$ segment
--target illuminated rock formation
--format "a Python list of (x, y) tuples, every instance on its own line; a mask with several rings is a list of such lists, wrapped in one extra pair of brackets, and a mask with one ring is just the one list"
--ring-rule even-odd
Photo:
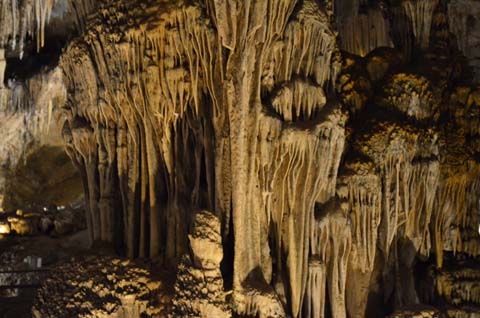
[[(461, 284), (451, 279), (455, 269), (442, 272), (445, 260), (478, 262), (480, 251), (480, 137), (480, 90), (478, 86), (478, 3), (472, 0), (413, 0), (385, 1), (349, 0), (160, 0), (49, 0), (0, 1), (0, 72), (2, 81), (0, 122), (5, 137), (0, 142), (0, 159), (5, 172), (0, 175), (0, 190), (4, 190), (6, 208), (27, 200), (27, 196), (8, 194), (16, 188), (37, 193), (38, 186), (20, 187), (20, 177), (7, 182), (10, 171), (21, 172), (32, 165), (19, 163), (60, 144), (60, 130), (66, 152), (82, 178), (88, 233), (94, 246), (109, 246), (130, 259), (149, 259), (176, 278), (170, 317), (384, 317), (461, 315), (424, 297), (419, 270), (436, 266), (434, 297), (459, 306), (478, 297), (473, 286), (478, 277), (462, 276)], [(120, 315), (118, 302), (97, 315), (135, 316), (135, 311)], [(51, 186), (68, 192), (60, 173), (51, 177)], [(460, 304), (455, 304), (446, 286), (454, 285)], [(38, 294), (47, 300), (48, 281)], [(163, 309), (146, 315), (167, 315)], [(423, 301), (440, 308), (420, 306)], [(42, 314), (42, 302), (35, 309)]]
[(192, 250), (192, 257), (186, 255), (179, 265), (175, 287), (175, 296), (172, 301), (172, 312), (169, 317), (199, 317), (226, 318), (231, 317), (231, 312), (226, 300), (226, 295), (223, 289), (223, 280), (220, 269), (220, 263), (223, 257), (221, 241), (221, 225), (217, 217), (210, 212), (200, 211), (195, 216), (192, 232), (189, 236), (190, 246)]
[(147, 267), (139, 265), (127, 260), (103, 256), (90, 256), (84, 259), (73, 259), (69, 262), (58, 265), (55, 269), (56, 274), (46, 279), (43, 285), (38, 291), (32, 312), (34, 317), (38, 318), (42, 317), (115, 317), (119, 318), (150, 317), (157, 317), (163, 311), (168, 310), (158, 300), (156, 295), (165, 292), (161, 282), (154, 278)]

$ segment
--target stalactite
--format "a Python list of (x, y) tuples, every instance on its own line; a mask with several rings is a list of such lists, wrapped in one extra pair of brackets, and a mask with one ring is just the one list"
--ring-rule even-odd
[(438, 213), (435, 216), (435, 250), (437, 258), (437, 266), (442, 267), (444, 250), (450, 251), (457, 253), (462, 252), (474, 256), (480, 255), (480, 241), (477, 234), (478, 229), (476, 224), (479, 224), (479, 217), (477, 212), (479, 208), (478, 201), (475, 197), (474, 193), (478, 193), (480, 184), (480, 172), (477, 165), (473, 165), (469, 170), (449, 177), (444, 180), (440, 189), (437, 206)]
[[(277, 261), (278, 266), (282, 266), (281, 250), (287, 255), (286, 263), (289, 276), (287, 284), (291, 293), (293, 315), (298, 315), (302, 301), (307, 279), (306, 273), (308, 265), (308, 243), (310, 239), (310, 230), (308, 225), (313, 215), (315, 202), (324, 202), (335, 194), (336, 172), (343, 152), (344, 138), (343, 124), (345, 119), (344, 115), (337, 109), (330, 107), (326, 109), (327, 120), (320, 122), (308, 132), (292, 128), (281, 130), (272, 129), (276, 125), (267, 122), (263, 125), (266, 129), (259, 135), (273, 143), (262, 143), (261, 153), (260, 177), (263, 185), (263, 194), (264, 208), (268, 217), (273, 222), (276, 242), (275, 250), (279, 253)], [(283, 270), (279, 267), (277, 271)]]
[[(326, 281), (328, 288), (328, 292), (332, 316), (343, 318), (347, 317), (345, 297), (346, 293), (347, 269), (351, 248), (352, 239), (349, 221), (343, 209), (334, 198), (322, 207), (321, 211), (316, 211), (311, 228), (311, 254), (326, 266), (326, 278), (316, 277), (321, 280), (316, 284), (308, 286), (313, 288), (308, 290), (306, 294), (311, 296), (306, 300), (307, 308), (312, 306), (312, 302), (319, 302), (318, 307), (317, 316), (310, 316), (315, 318), (324, 317), (325, 313), (320, 311), (325, 307), (325, 297), (319, 298), (324, 295), (325, 286), (320, 285)], [(315, 272), (309, 271), (309, 274), (314, 274), (308, 279), (312, 280), (316, 278)]]
[(416, 42), (421, 48), (427, 48), (429, 44), (430, 40), (430, 34), (433, 14), (435, 9), (439, 2), (438, 0), (407, 0), (402, 2), (403, 7), (412, 24)]
[(374, 167), (371, 162), (349, 162), (345, 164), (346, 170), (342, 174), (337, 185), (337, 196), (348, 203), (347, 210), (351, 220), (352, 242), (352, 246), (347, 271), (346, 294), (346, 300), (349, 317), (364, 317), (368, 299), (368, 294), (364, 292), (369, 288), (371, 275), (374, 269), (374, 265), (377, 246), (378, 230), (381, 218), (381, 184), (379, 176), (376, 175)]
[(390, 27), (388, 21), (384, 16), (380, 8), (368, 8), (365, 12), (355, 13), (346, 17), (339, 22), (339, 26), (340, 44), (342, 48), (348, 52), (362, 56), (364, 56), (376, 48), (381, 47), (393, 47), (393, 44), (390, 38)]
[(305, 302), (305, 317), (316, 318), (321, 318), (325, 316), (325, 302), (327, 297), (326, 290), (326, 284), (327, 274), (326, 265), (323, 261), (319, 259), (314, 259), (313, 257), (309, 260), (308, 271), (308, 281), (306, 289)]
[[(333, 2), (276, 0), (246, 2), (232, 1), (105, 1), (90, 16), (94, 1), (70, 2), (85, 33), (70, 43), (60, 58), (68, 91), (68, 102), (60, 109), (66, 121), (64, 136), (69, 154), (81, 171), (84, 181), (91, 239), (116, 244), (128, 257), (157, 258), (171, 266), (188, 250), (188, 227), (195, 209), (210, 209), (218, 218), (225, 246), (233, 246), (232, 274), (232, 306), (237, 316), (324, 317), (328, 297), (333, 317), (364, 317), (369, 285), (376, 266), (382, 266), (386, 275), (397, 274), (395, 301), (412, 302), (401, 294), (410, 292), (410, 279), (398, 279), (401, 265), (409, 275), (413, 266), (412, 254), (427, 258), (431, 248), (430, 225), (433, 214), (436, 223), (450, 208), (471, 194), (455, 199), (443, 192), (436, 132), (439, 96), (425, 76), (395, 72), (400, 53), (378, 50), (364, 58), (339, 53), (336, 32), (330, 22)], [(365, 13), (357, 13), (359, 5), (365, 6), (367, 1), (353, 1), (355, 14), (341, 32), (344, 48), (364, 55), (379, 46), (392, 46), (388, 23), (380, 9), (370, 7)], [(403, 1), (402, 14), (410, 19), (419, 46), (428, 46), (431, 17), (437, 1)], [(437, 191), (451, 200), (435, 213)], [(458, 222), (469, 222), (474, 218), (459, 208)], [(372, 111), (375, 117), (360, 123), (363, 110)], [(346, 138), (350, 138), (349, 157), (342, 161)], [(354, 117), (346, 129), (347, 108)], [(336, 177), (343, 161), (343, 167), (339, 183)], [(376, 32), (364, 31), (373, 23)], [(366, 35), (356, 42), (359, 31)], [(377, 98), (371, 98), (374, 92), (382, 92)], [(340, 61), (344, 63), (339, 81)], [(473, 249), (462, 244), (462, 251)], [(398, 260), (405, 254), (409, 260)]]
[[(193, 118), (203, 116), (201, 112), (205, 106), (201, 105), (203, 93), (207, 88), (214, 89), (210, 77), (204, 75), (200, 82), (199, 73), (209, 74), (209, 52), (213, 52), (212, 30), (206, 25), (198, 29), (198, 20), (202, 18), (199, 7), (187, 7), (182, 10), (174, 10), (164, 15), (163, 23), (147, 33), (131, 30), (121, 37), (119, 32), (89, 34), (84, 41), (70, 47), (62, 59), (62, 65), (67, 74), (76, 74), (68, 79), (71, 87), (76, 87), (74, 96), (78, 101), (78, 106), (71, 110), (84, 117), (95, 136), (95, 145), (91, 146), (101, 154), (92, 173), (100, 178), (100, 192), (90, 207), (100, 213), (99, 218), (104, 220), (103, 233), (95, 239), (111, 241), (114, 222), (114, 200), (111, 187), (117, 177), (121, 191), (119, 196), (123, 202), (124, 243), (129, 256), (159, 255), (160, 251), (159, 237), (167, 237), (167, 258), (179, 256), (186, 246), (185, 235), (186, 228), (177, 226), (181, 223), (179, 210), (184, 210), (183, 203), (187, 196), (186, 184), (191, 184), (189, 177), (184, 180), (173, 173), (184, 166), (194, 168), (194, 161), (184, 156), (189, 144), (194, 144), (193, 138), (200, 140), (197, 156), (211, 158), (211, 154), (204, 154), (205, 128), (193, 126)], [(111, 11), (107, 10), (90, 23), (101, 25)], [(165, 208), (161, 208), (158, 199), (166, 195), (169, 201)], [(193, 177), (197, 179), (205, 168), (197, 164)], [(164, 219), (168, 223), (160, 227), (150, 220)], [(167, 175), (167, 184), (161, 186), (158, 181)], [(111, 19), (110, 27), (123, 22)], [(122, 42), (113, 47), (110, 41), (118, 42), (122, 37)], [(196, 194), (195, 205), (203, 195)], [(111, 78), (112, 73), (119, 74), (116, 78)], [(177, 147), (178, 142), (184, 147)], [(112, 174), (117, 170), (118, 176)]]

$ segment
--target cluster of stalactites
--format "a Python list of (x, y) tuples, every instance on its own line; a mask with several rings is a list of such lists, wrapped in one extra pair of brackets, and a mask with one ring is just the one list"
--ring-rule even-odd
[[(312, 241), (312, 232), (315, 227), (312, 223), (314, 210), (316, 202), (324, 202), (335, 195), (337, 173), (343, 151), (345, 139), (344, 127), (346, 116), (338, 107), (330, 105), (321, 111), (324, 116), (324, 121), (319, 121), (307, 131), (284, 123), (277, 119), (269, 116), (260, 117), (261, 127), (259, 137), (261, 141), (258, 155), (259, 159), (258, 174), (262, 192), (260, 208), (265, 212), (267, 222), (273, 225), (273, 236), (275, 244), (276, 260), (277, 267), (273, 269), (276, 273), (287, 272), (287, 279), (283, 281), (275, 281), (276, 292), (291, 299), (292, 305), (289, 311), (295, 316), (299, 314), (307, 287), (309, 255), (309, 247)], [(337, 279), (333, 276), (332, 283)], [(289, 292), (286, 296), (283, 291)], [(282, 267), (285, 262), (286, 268)]]
[(345, 211), (344, 202), (340, 202), (334, 198), (328, 202), (315, 212), (311, 227), (311, 255), (308, 264), (308, 281), (305, 299), (305, 306), (307, 317), (318, 318), (325, 317), (325, 305), (327, 297), (327, 290), (331, 306), (331, 312), (334, 317), (346, 318), (346, 292), (347, 268), (352, 245), (352, 236), (349, 219)]
[(0, 3), (1, 20), (0, 46), (3, 47), (10, 45), (12, 50), (17, 50), (17, 45), (21, 57), (23, 53), (23, 49), (27, 36), (35, 36), (37, 43), (37, 49), (40, 49), (45, 44), (45, 27), (49, 21), (54, 5), (57, 0), (31, 0), (25, 1), (11, 0), (2, 0)]
[(480, 236), (478, 232), (478, 224), (480, 224), (480, 203), (478, 199), (478, 194), (480, 190), (480, 169), (477, 164), (473, 164), (473, 167), (469, 171), (452, 176), (443, 181), (439, 191), (437, 207), (438, 212), (435, 218), (435, 250), (437, 258), (437, 266), (442, 268), (444, 251), (450, 251), (456, 253), (464, 253), (475, 257), (480, 255)]
[(7, 120), (14, 118), (22, 118), (23, 124), (28, 132), (35, 138), (44, 136), (45, 138), (52, 123), (57, 120), (54, 113), (54, 108), (62, 106), (66, 99), (66, 90), (63, 81), (63, 75), (60, 69), (58, 68), (45, 73), (41, 73), (24, 82), (18, 81), (10, 80), (6, 87), (0, 89), (0, 112), (3, 118)]
[(411, 242), (415, 252), (421, 255), (429, 255), (431, 245), (429, 228), (440, 178), (439, 162), (436, 158), (438, 154), (437, 138), (435, 132), (427, 129), (418, 129), (406, 123), (401, 124), (390, 122), (375, 122), (365, 134), (360, 134), (353, 140), (353, 150), (357, 155), (357, 161), (347, 160), (337, 186), (337, 194), (345, 203), (345, 210), (351, 221), (352, 245), (347, 270), (346, 306), (351, 317), (364, 317), (368, 299), (364, 290), (370, 288), (370, 280), (376, 264), (376, 250), (378, 246), (387, 265), (391, 261), (398, 262), (397, 250), (401, 250), (403, 241)]
[[(479, 272), (476, 268), (470, 267), (462, 267), (450, 270), (444, 269), (438, 271), (434, 279), (436, 292), (448, 302), (448, 304), (455, 306), (459, 306), (459, 308), (452, 307), (452, 311), (456, 310), (466, 309), (464, 305), (467, 304), (473, 304), (477, 305), (480, 304), (480, 286), (478, 283), (480, 276)], [(459, 316), (453, 315), (452, 316), (449, 311), (449, 316), (454, 317), (465, 317), (465, 312), (460, 314)]]
[(373, 270), (377, 245), (378, 229), (381, 219), (381, 207), (382, 200), (381, 181), (379, 177), (373, 173), (363, 173), (357, 170), (358, 174), (347, 174), (340, 177), (337, 187), (337, 195), (348, 203), (347, 210), (350, 216), (352, 232), (352, 259), (355, 260), (353, 265), (363, 273), (371, 272)]
[(1, 0), (0, 3), (0, 47), (12, 51), (22, 59), (26, 42), (29, 37), (35, 39), (37, 51), (45, 45), (46, 37), (46, 29), (52, 18), (59, 15), (62, 19), (69, 18), (70, 13), (74, 15), (77, 30), (83, 31), (86, 21), (87, 16), (92, 12), (96, 1), (92, 0)]
[[(119, 218), (123, 219), (123, 243), (129, 256), (159, 255), (162, 244), (168, 246), (166, 254), (177, 257), (185, 248), (186, 225), (177, 231), (175, 226), (181, 219), (178, 211), (185, 201), (195, 205), (203, 196), (198, 192), (205, 191), (199, 183), (201, 171), (213, 165), (209, 133), (211, 123), (194, 124), (193, 120), (202, 120), (206, 112), (216, 114), (215, 101), (212, 110), (203, 101), (207, 91), (213, 94), (214, 32), (199, 6), (180, 6), (174, 10), (164, 10), (161, 4), (144, 13), (129, 10), (131, 15), (117, 16), (121, 2), (107, 3), (96, 17), (91, 19), (92, 27), (85, 37), (69, 47), (62, 57), (61, 64), (67, 75), (68, 87), (74, 89), (64, 113), (68, 119), (65, 134), (70, 154), (84, 174), (88, 190), (87, 196), (91, 234), (94, 240), (113, 241), (115, 223)], [(114, 216), (113, 211), (115, 204), (122, 201), (123, 216)], [(149, 14), (160, 17), (153, 28), (147, 27)], [(189, 145), (196, 142), (195, 157), (185, 157)], [(137, 27), (125, 31), (122, 27), (127, 21), (134, 20)], [(157, 198), (168, 196), (167, 208), (161, 207)], [(120, 187), (120, 198), (115, 199), (114, 186)], [(209, 191), (213, 190), (213, 180), (207, 175)], [(169, 226), (162, 226), (162, 218), (174, 223)], [(185, 171), (184, 179), (178, 176), (179, 171)], [(191, 168), (195, 170), (195, 174), (185, 172)], [(184, 187), (192, 184), (191, 192)], [(166, 175), (166, 185), (160, 180)]]
[[(429, 223), (433, 210), (433, 206), (440, 175), (438, 162), (434, 157), (437, 150), (433, 149), (432, 158), (419, 158), (415, 155), (422, 150), (423, 143), (417, 142), (424, 136), (419, 136), (417, 140), (412, 140), (408, 142), (397, 140), (401, 143), (396, 145), (401, 147), (387, 154), (382, 163), (378, 162), (381, 168), (382, 180), (384, 188), (383, 203), (383, 250), (388, 256), (392, 244), (399, 231), (412, 242), (416, 250), (423, 255), (428, 255), (430, 246)], [(435, 143), (436, 139), (434, 136), (425, 136), (429, 142)]]
[(62, 145), (59, 122), (63, 119), (56, 117), (54, 109), (64, 104), (66, 97), (66, 92), (62, 78), (62, 72), (58, 68), (46, 73), (41, 73), (25, 82), (9, 82), (8, 86), (0, 89), (0, 133), (2, 137), (0, 144), (0, 161), (5, 169), (0, 172), (0, 191), (2, 191), (5, 174), (8, 169), (14, 169), (21, 159), (26, 157), (31, 150), (42, 145)]
[(326, 103), (326, 98), (324, 90), (320, 87), (301, 80), (295, 80), (283, 86), (276, 92), (271, 102), (272, 105), (276, 112), (281, 116), (284, 121), (288, 121), (307, 120), (313, 118), (320, 113)]
[[(424, 49), (429, 47), (433, 16), (439, 2), (438, 0), (402, 0), (400, 6), (381, 1), (374, 5), (370, 2), (357, 0), (353, 1), (337, 1), (335, 8), (335, 14), (337, 22), (341, 48), (349, 52), (363, 57), (376, 48), (383, 47), (393, 47), (394, 43), (406, 46), (409, 46), (410, 36), (409, 32), (413, 33), (414, 40), (417, 46)], [(389, 16), (394, 19), (388, 19)], [(403, 48), (409, 50), (410, 48)]]
[(340, 44), (342, 48), (348, 52), (363, 56), (367, 55), (370, 52), (379, 47), (393, 47), (393, 43), (390, 37), (390, 26), (381, 9), (377, 7), (366, 8), (366, 12), (360, 12), (345, 17), (338, 23), (340, 38)]
[(350, 162), (345, 165), (347, 172), (343, 172), (337, 185), (337, 195), (344, 203), (346, 211), (350, 221), (352, 241), (350, 255), (347, 267), (346, 300), (346, 306), (349, 317), (363, 317), (367, 308), (368, 295), (363, 291), (369, 288), (371, 276), (374, 270), (376, 252), (378, 241), (378, 228), (381, 222), (382, 210), (382, 195), (381, 180), (379, 176), (375, 174), (372, 163), (356, 162)]
[(333, 57), (336, 50), (336, 37), (325, 12), (319, 9), (317, 4), (312, 1), (305, 1), (303, 5), (287, 24), (283, 35), (280, 40), (273, 42), (270, 52), (268, 53), (262, 80), (262, 90), (270, 92), (275, 89), (279, 85), (290, 82), (294, 77), (309, 78), (315, 79), (313, 85), (323, 87), (330, 81), (335, 82), (339, 67), (334, 61)]

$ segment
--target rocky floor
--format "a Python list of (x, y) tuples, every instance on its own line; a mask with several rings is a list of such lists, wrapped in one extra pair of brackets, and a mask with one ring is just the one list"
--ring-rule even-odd
[(89, 244), (86, 231), (82, 231), (72, 235), (56, 238), (49, 237), (45, 235), (29, 236), (5, 236), (0, 239), (0, 318), (29, 318), (32, 316), (31, 311), (37, 289), (42, 281), (49, 273), (50, 268), (59, 262), (72, 256), (81, 253), (87, 249)]

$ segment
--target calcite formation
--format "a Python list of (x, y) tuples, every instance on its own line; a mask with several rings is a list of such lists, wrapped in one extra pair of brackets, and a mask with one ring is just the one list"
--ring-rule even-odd
[(175, 296), (172, 301), (172, 310), (169, 317), (198, 317), (227, 318), (231, 317), (231, 311), (226, 299), (226, 294), (223, 289), (223, 280), (220, 268), (220, 264), (223, 257), (221, 231), (221, 224), (218, 218), (213, 213), (205, 211), (199, 211), (195, 216), (192, 230), (189, 236), (189, 241), (192, 252), (192, 255), (185, 255), (178, 267), (177, 278), (175, 285)]
[[(104, 0), (4, 0), (0, 2), (0, 20), (1, 128), (6, 136), (0, 143), (0, 157), (4, 173), (0, 175), (0, 188), (6, 196), (20, 182), (6, 181), (10, 171), (25, 171), (18, 165), (46, 147), (57, 146), (58, 139), (80, 175), (83, 187), (88, 233), (94, 246), (109, 246), (130, 259), (148, 259), (177, 279), (170, 294), (153, 288), (140, 289), (140, 303), (130, 295), (110, 294), (118, 282), (99, 274), (84, 282), (80, 271), (69, 284), (80, 290), (73, 303), (61, 295), (65, 287), (48, 280), (39, 291), (35, 312), (38, 317), (55, 315), (46, 302), (51, 285), (62, 316), (169, 317), (356, 317), (455, 317), (479, 314), (477, 276), (462, 267), (461, 259), (477, 265), (480, 254), (480, 117), (478, 1), (471, 0), (247, 0)], [(425, 267), (437, 274), (428, 276), (435, 287), (427, 293), (421, 287)], [(169, 294), (170, 306), (149, 302), (150, 293)], [(114, 261), (114, 269), (131, 268), (127, 261)], [(15, 195), (5, 207), (16, 204), (28, 196)], [(144, 281), (143, 274), (130, 276), (131, 282)], [(30, 73), (21, 68), (29, 63), (37, 65)], [(52, 201), (59, 202), (59, 192), (51, 191)], [(89, 272), (100, 266), (86, 262)], [(98, 288), (95, 279), (106, 283)]]
[(163, 286), (159, 280), (154, 277), (147, 266), (134, 263), (128, 260), (98, 255), (72, 259), (51, 269), (56, 273), (45, 280), (42, 287), (38, 290), (32, 312), (33, 316), (37, 318), (50, 317), (108, 317), (125, 318), (148, 317), (158, 317), (159, 313), (166, 310), (165, 305), (157, 295), (163, 292)]
[(31, 153), (44, 146), (63, 148), (63, 141), (61, 137), (61, 127), (56, 120), (54, 108), (64, 103), (66, 96), (66, 92), (63, 82), (63, 75), (61, 70), (57, 68), (37, 75), (25, 81), (9, 80), (6, 87), (0, 87), (0, 118), (2, 139), (0, 156), (2, 163), (0, 171), (0, 191), (2, 206), (4, 208), (4, 201), (9, 181), (19, 165), (25, 162)]

